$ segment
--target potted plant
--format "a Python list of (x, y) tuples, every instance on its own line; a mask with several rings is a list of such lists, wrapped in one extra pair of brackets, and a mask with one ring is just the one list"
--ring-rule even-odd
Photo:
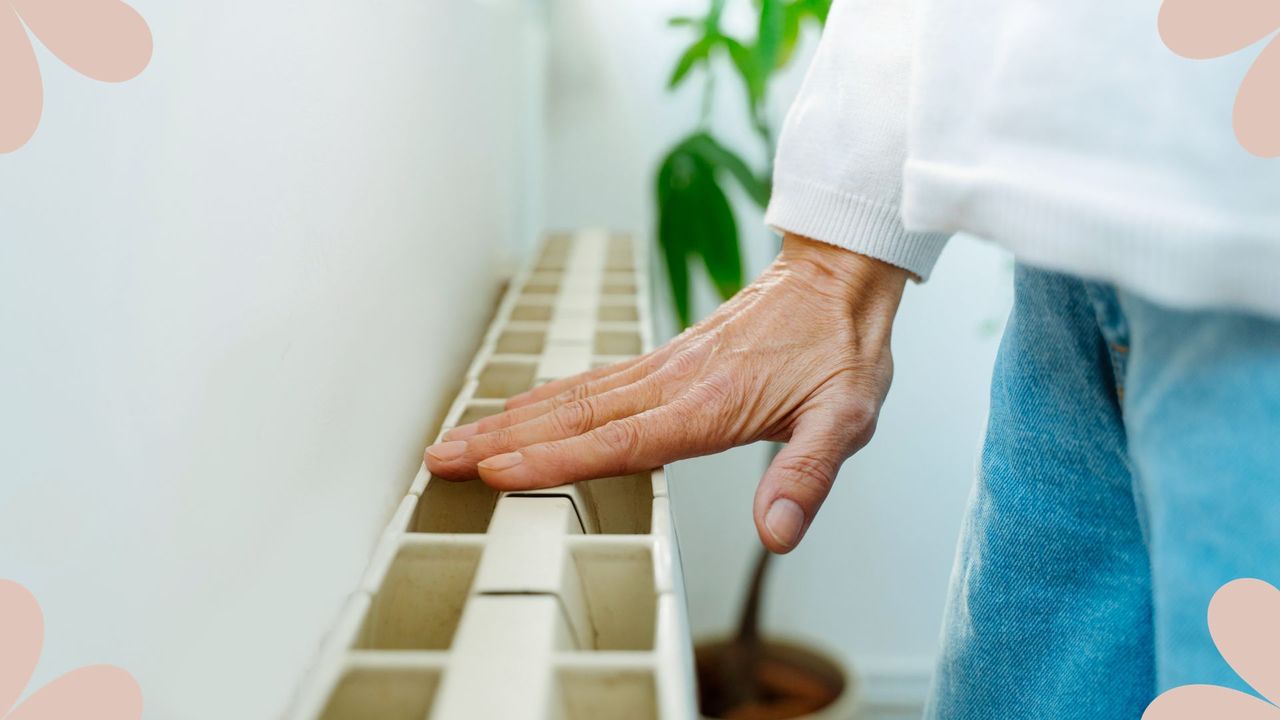
[[(668, 87), (677, 88), (700, 71), (704, 88), (698, 125), (664, 156), (656, 176), (657, 236), (677, 319), (682, 328), (691, 325), (690, 262), (699, 259), (721, 299), (728, 299), (742, 287), (744, 277), (738, 229), (723, 182), (736, 182), (762, 213), (770, 196), (775, 133), (766, 110), (770, 78), (792, 60), (804, 24), (825, 22), (831, 0), (756, 0), (757, 32), (752, 40), (727, 34), (722, 25), (725, 0), (711, 0), (705, 17), (673, 17), (670, 25), (695, 31), (693, 38), (676, 63)], [(771, 553), (760, 551), (734, 636), (697, 643), (695, 650), (701, 712), (705, 717), (738, 720), (781, 720), (792, 718), (847, 720), (854, 717), (856, 696), (853, 677), (839, 662), (807, 646), (761, 635), (759, 624), (760, 610)], [(746, 113), (768, 160), (759, 172), (715, 136), (709, 125), (716, 76), (710, 60), (726, 56), (746, 90)]]
[(729, 638), (700, 642), (694, 647), (700, 711), (703, 717), (730, 720), (850, 720), (855, 717), (857, 700), (855, 680), (841, 664), (823, 653), (799, 643), (761, 636), (759, 621), (765, 578), (773, 554), (762, 549), (758, 557), (741, 613), (736, 634)]
[[(726, 181), (736, 182), (761, 213), (770, 197), (775, 131), (766, 110), (771, 78), (792, 61), (805, 23), (824, 23), (832, 0), (755, 0), (758, 19), (755, 39), (737, 38), (722, 27), (726, 0), (709, 0), (709, 9), (704, 17), (675, 17), (669, 21), (673, 27), (694, 31), (694, 37), (676, 62), (668, 86), (673, 90), (700, 74), (703, 83), (701, 113), (696, 127), (663, 157), (656, 177), (657, 237), (677, 318), (682, 328), (691, 324), (690, 260), (700, 259), (721, 299), (727, 299), (743, 287), (743, 271), (738, 231), (731, 204), (722, 184)], [(717, 72), (710, 61), (717, 57), (726, 57), (746, 90), (746, 113), (766, 156), (766, 167), (757, 172), (741, 156), (717, 138), (709, 123)]]

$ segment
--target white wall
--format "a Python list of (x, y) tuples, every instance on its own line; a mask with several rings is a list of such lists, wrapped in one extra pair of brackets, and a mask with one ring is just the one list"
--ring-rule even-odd
[(131, 670), (142, 684), (149, 718), (268, 718), (278, 714), (347, 592), (355, 585), (377, 534), (414, 473), (422, 446), (474, 347), (497, 288), (495, 261), (524, 240), (539, 211), (523, 188), (530, 169), (538, 62), (528, 50), (540, 42), (531, 2), (474, 2), (235, 0), (211, 3), (134, 1), (156, 37), (153, 64), (138, 80), (112, 87), (78, 76), (41, 49), (46, 96), (43, 126), (27, 147), (0, 160), (0, 576), (21, 581), (37, 595), (47, 616), (45, 653), (32, 688), (77, 665), (107, 661)]
[[(947, 250), (930, 284), (908, 288), (895, 336), (896, 379), (873, 443), (846, 466), (837, 486), (800, 549), (776, 563), (766, 620), (772, 630), (818, 640), (852, 659), (868, 679), (868, 693), (884, 707), (902, 694), (906, 716), (923, 689), (932, 665), (947, 580), (985, 410), (991, 364), (1009, 300), (1009, 264), (1000, 250), (962, 237)], [(652, 174), (660, 154), (697, 121), (700, 86), (696, 79), (672, 96), (665, 91), (667, 74), (689, 36), (664, 24), (667, 16), (704, 13), (703, 0), (635, 0), (605, 4), (584, 0), (552, 0), (551, 94), (548, 99), (547, 220), (552, 225), (607, 224), (650, 238), (652, 223)], [(695, 633), (722, 632), (731, 625), (757, 543), (750, 515), (752, 496), (764, 463), (764, 448), (757, 446), (679, 464), (672, 470), (674, 498)], [(727, 71), (720, 76), (713, 126), (718, 134), (758, 162), (763, 158), (743, 117), (741, 87)], [(741, 202), (739, 218), (753, 271), (762, 268), (778, 247), (748, 204)], [(779, 122), (807, 64), (807, 52), (775, 87), (773, 115)], [(731, 20), (750, 31), (748, 1), (734, 0)]]

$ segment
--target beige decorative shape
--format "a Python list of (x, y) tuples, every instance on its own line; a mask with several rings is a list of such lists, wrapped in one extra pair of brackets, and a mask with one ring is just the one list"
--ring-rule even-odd
[(111, 665), (95, 665), (78, 668), (37, 689), (18, 705), (13, 707), (34, 671), (43, 645), (43, 618), (38, 602), (26, 588), (13, 581), (0, 580), (0, 717), (4, 720), (67, 720), (71, 718), (93, 718), (97, 720), (140, 720), (144, 702), (138, 684), (127, 671)]
[(38, 64), (23, 23), (56, 56), (76, 71), (91, 78), (108, 82), (120, 82), (137, 77), (149, 63), (153, 48), (152, 37), (147, 23), (131, 6), (116, 0), (0, 0), (0, 153), (12, 152), (28, 142), (38, 127), (43, 105), (43, 92)]
[(1185, 685), (1166, 691), (1150, 704), (1143, 715), (1143, 720), (1204, 720), (1210, 718), (1230, 718), (1234, 720), (1280, 720), (1280, 693), (1280, 590), (1260, 580), (1247, 578), (1233, 581), (1220, 588), (1211, 600), (1208, 615), (1209, 629), (1218, 650), (1236, 673), (1270, 703), (1237, 690), (1211, 685)]
[[(1168, 48), (1180, 56), (1192, 59), (1217, 58), (1243, 49), (1280, 30), (1280, 3), (1261, 0), (1165, 0), (1161, 7), (1158, 20), (1160, 36)], [(1238, 141), (1248, 152), (1263, 157), (1280, 157), (1280, 44), (1273, 40), (1264, 49), (1245, 77), (1238, 93), (1233, 113), (1233, 124)]]

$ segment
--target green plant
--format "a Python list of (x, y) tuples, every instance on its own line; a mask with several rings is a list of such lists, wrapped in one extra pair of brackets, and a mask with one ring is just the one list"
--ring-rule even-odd
[[(738, 230), (730, 202), (721, 183), (727, 178), (735, 181), (761, 210), (768, 204), (775, 136), (766, 111), (770, 78), (792, 59), (805, 21), (824, 23), (832, 0), (755, 0), (758, 21), (755, 39), (748, 41), (725, 32), (721, 23), (726, 0), (711, 0), (705, 17), (677, 17), (670, 20), (672, 26), (694, 30), (697, 34), (675, 65), (668, 88), (677, 88), (700, 70), (704, 81), (700, 119), (696, 130), (676, 144), (661, 161), (656, 180), (657, 224), (658, 243), (665, 262), (676, 315), (682, 327), (690, 325), (692, 317), (689, 262), (699, 257), (720, 297), (727, 300), (743, 286), (743, 269)], [(744, 85), (750, 122), (765, 151), (767, 166), (759, 173), (711, 133), (709, 125), (716, 75), (711, 60), (725, 56)]]

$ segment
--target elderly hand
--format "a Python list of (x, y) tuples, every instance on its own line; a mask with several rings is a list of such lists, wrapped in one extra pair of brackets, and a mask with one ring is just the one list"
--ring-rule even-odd
[(592, 478), (627, 474), (761, 440), (786, 441), (761, 481), (755, 497), (754, 518), (762, 541), (773, 552), (787, 552), (798, 544), (828, 493), (843, 461), (868, 443), (892, 378), (889, 337), (908, 272), (840, 248), (789, 234), (777, 259), (760, 277), (705, 320), (646, 356), (547, 384), (510, 399), (505, 412), (452, 430), (425, 452), (429, 471), (448, 480), (479, 477), (501, 490), (541, 488)]

